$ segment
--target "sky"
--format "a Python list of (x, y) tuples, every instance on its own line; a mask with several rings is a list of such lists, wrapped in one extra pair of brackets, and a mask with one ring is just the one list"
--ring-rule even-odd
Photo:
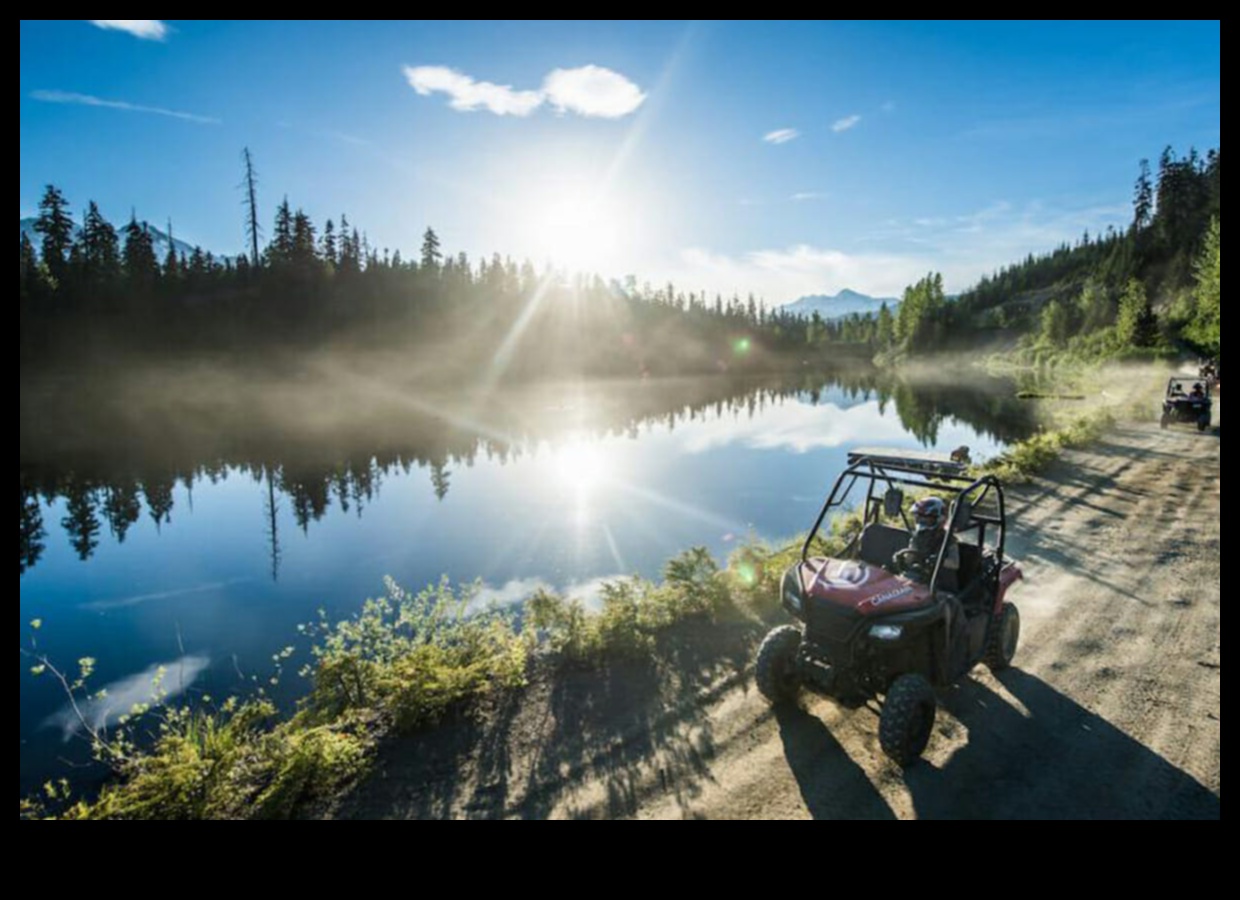
[(1220, 145), (1220, 22), (222, 22), (167, 20), (59, 20), (20, 22), (20, 214), (33, 215), (44, 184), (56, 183), (79, 209), (93, 198), (111, 220), (173, 221), (177, 237), (218, 253), (242, 253), (241, 150), (249, 146), (257, 163), (263, 220), (284, 196), (321, 222), (345, 212), (375, 246), (416, 255), (425, 228), (434, 227), (445, 249), (477, 257), (494, 253), (694, 290), (755, 293), (773, 304), (848, 288), (888, 297), (930, 270), (942, 272), (953, 293), (1008, 262), (1129, 221), (1137, 163), (1171, 145), (1181, 152)]

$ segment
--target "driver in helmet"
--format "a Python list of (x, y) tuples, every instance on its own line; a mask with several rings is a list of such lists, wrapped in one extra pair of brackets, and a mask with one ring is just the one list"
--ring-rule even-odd
[(1195, 383), (1190, 394), (1190, 399), (1195, 400), (1202, 400), (1205, 398), (1204, 387), (1202, 383)]
[(959, 570), (960, 561), (959, 547), (955, 537), (948, 532), (948, 506), (940, 497), (930, 496), (919, 500), (911, 507), (915, 526), (908, 547), (894, 554), (893, 565), (895, 571), (923, 584), (931, 579), (940, 550), (946, 540), (947, 548), (943, 558), (943, 569), (949, 571)]

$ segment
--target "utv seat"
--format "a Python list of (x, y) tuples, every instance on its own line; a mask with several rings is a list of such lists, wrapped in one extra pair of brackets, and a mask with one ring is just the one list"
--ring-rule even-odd
[(866, 526), (862, 533), (858, 555), (861, 560), (872, 565), (883, 567), (890, 567), (897, 552), (908, 547), (910, 536), (907, 530), (879, 524), (871, 524)]

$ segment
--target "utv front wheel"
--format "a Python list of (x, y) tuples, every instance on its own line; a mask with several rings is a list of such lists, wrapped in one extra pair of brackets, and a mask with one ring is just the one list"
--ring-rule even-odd
[(1017, 608), (1009, 603), (1004, 603), (1000, 615), (992, 625), (992, 631), (988, 641), (984, 662), (992, 672), (999, 672), (1009, 668), (1018, 646), (1020, 633), (1020, 617)]
[(881, 715), (879, 731), (880, 744), (885, 754), (901, 767), (909, 767), (917, 761), (928, 744), (936, 717), (937, 703), (933, 688), (927, 679), (919, 674), (906, 674), (896, 679), (887, 692)]
[(1209, 429), (1210, 425), (1210, 419), (1202, 417), (1198, 422), (1198, 431), (1203, 433)]
[(1168, 414), (1164, 413), (1160, 420), (1160, 426), (1162, 430), (1166, 430), (1169, 426), (1170, 418)]
[(799, 628), (792, 626), (782, 626), (771, 631), (762, 642), (757, 655), (756, 666), (756, 683), (761, 694), (773, 705), (787, 704), (796, 698), (801, 681), (797, 668), (797, 657), (801, 648), (802, 636)]

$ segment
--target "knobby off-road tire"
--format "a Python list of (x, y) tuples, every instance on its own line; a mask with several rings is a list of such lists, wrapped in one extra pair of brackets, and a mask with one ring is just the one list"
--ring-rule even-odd
[(909, 767), (919, 760), (930, 739), (937, 711), (937, 702), (934, 690), (929, 681), (921, 674), (906, 674), (897, 678), (888, 690), (882, 710), (879, 729), (880, 744), (885, 754), (901, 767)]
[(984, 662), (992, 672), (1000, 672), (1010, 667), (1018, 646), (1020, 634), (1020, 617), (1017, 608), (1010, 603), (1004, 603), (999, 618), (993, 625), (985, 653)]
[(756, 681), (759, 692), (773, 705), (787, 704), (795, 700), (800, 688), (800, 679), (796, 664), (802, 641), (801, 630), (794, 626), (782, 626), (771, 631), (763, 641), (758, 651), (756, 663)]

